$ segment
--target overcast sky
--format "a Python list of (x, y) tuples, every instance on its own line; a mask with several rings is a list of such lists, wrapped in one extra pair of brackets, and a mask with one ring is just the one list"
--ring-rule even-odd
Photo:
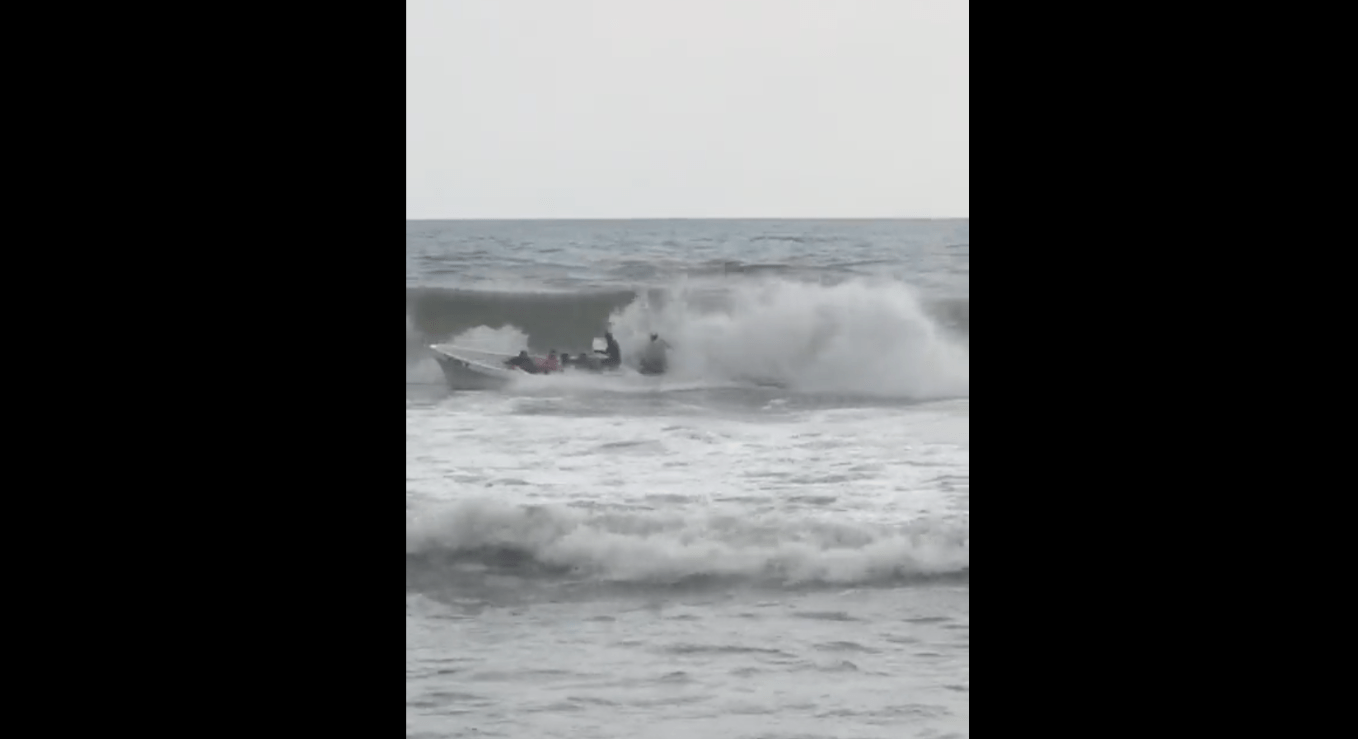
[(406, 149), (407, 218), (872, 217), (969, 217), (969, 0), (407, 0)]

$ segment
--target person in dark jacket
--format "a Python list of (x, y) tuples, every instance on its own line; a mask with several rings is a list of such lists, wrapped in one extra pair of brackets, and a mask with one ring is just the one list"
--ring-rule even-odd
[(532, 374), (536, 374), (540, 372), (538, 367), (528, 354), (527, 350), (522, 350), (517, 356), (505, 361), (505, 366), (515, 367)]
[(605, 368), (615, 368), (621, 365), (621, 356), (619, 344), (613, 336), (611, 332), (605, 332), (604, 337), (606, 344), (606, 348), (604, 351), (605, 357), (601, 364)]

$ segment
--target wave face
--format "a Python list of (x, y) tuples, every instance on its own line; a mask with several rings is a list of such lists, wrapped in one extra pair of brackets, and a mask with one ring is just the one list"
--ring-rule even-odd
[(563, 507), (523, 506), (491, 500), (469, 500), (407, 523), (406, 561), (408, 590), (433, 591), (505, 575), (541, 583), (586, 583), (641, 586), (726, 585), (736, 582), (769, 587), (800, 587), (898, 584), (909, 581), (969, 577), (969, 532), (964, 523), (925, 520), (894, 527), (858, 522), (820, 521), (791, 516), (758, 518), (687, 511), (627, 511), (612, 513), (587, 512)]
[(607, 328), (610, 315), (634, 301), (637, 295), (631, 290), (593, 293), (504, 292), (438, 288), (408, 288), (406, 299), (407, 325), (407, 360), (421, 356), (427, 344), (453, 339), (469, 330), (479, 328), (513, 328), (526, 335), (530, 350), (545, 352), (552, 348), (578, 347), (589, 348), (591, 340)]
[(687, 281), (668, 287), (637, 291), (563, 292), (502, 292), (416, 287), (407, 290), (407, 368), (427, 358), (426, 345), (445, 341), (509, 353), (526, 347), (533, 352), (587, 350), (594, 338), (611, 329), (623, 348), (624, 360), (633, 359), (654, 331), (672, 346), (669, 375), (680, 381), (757, 382), (808, 392), (837, 392), (926, 399), (969, 396), (969, 304), (965, 298), (924, 303), (913, 288), (900, 280), (861, 278), (829, 283), (770, 277), (718, 282)]

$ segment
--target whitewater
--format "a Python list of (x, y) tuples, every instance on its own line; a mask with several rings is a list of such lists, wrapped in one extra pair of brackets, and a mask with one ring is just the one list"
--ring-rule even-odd
[[(938, 221), (411, 222), (407, 223), (406, 422), (407, 736), (541, 737), (936, 737), (969, 735), (969, 403), (968, 222)], [(666, 376), (526, 376), (498, 391), (449, 389), (426, 347), (442, 341), (502, 352), (581, 351), (608, 329), (630, 357), (656, 332), (673, 347)]]

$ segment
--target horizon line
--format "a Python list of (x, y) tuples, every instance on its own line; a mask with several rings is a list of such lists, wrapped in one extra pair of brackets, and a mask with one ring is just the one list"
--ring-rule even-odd
[(455, 221), (478, 222), (534, 221), (553, 222), (584, 221), (679, 221), (690, 220), (713, 221), (740, 221), (770, 220), (789, 221), (924, 221), (969, 220), (969, 216), (769, 216), (678, 216), (588, 217), (558, 217), (540, 216), (518, 217), (423, 217), (414, 218), (407, 216), (405, 221)]

